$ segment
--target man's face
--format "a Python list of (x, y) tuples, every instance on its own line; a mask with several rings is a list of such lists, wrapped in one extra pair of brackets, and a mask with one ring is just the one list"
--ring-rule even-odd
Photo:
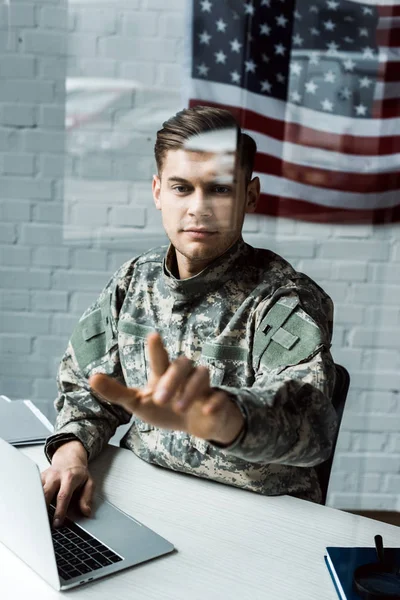
[(153, 195), (156, 206), (162, 213), (163, 224), (168, 237), (176, 250), (179, 270), (182, 278), (196, 274), (231, 247), (240, 236), (245, 213), (254, 212), (259, 192), (259, 182), (257, 177), (246, 187), (243, 169), (235, 169), (235, 153), (196, 152), (180, 149), (168, 151), (165, 157), (161, 174), (153, 177)]

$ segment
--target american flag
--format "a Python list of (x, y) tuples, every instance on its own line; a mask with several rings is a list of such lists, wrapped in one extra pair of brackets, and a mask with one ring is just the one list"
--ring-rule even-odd
[(349, 0), (191, 0), (189, 38), (191, 50), (189, 106), (201, 104), (226, 108), (236, 116), (242, 128), (254, 138), (258, 147), (255, 170), (261, 181), (262, 194), (258, 209), (260, 213), (315, 221), (380, 223), (400, 221), (400, 2), (368, 4)]

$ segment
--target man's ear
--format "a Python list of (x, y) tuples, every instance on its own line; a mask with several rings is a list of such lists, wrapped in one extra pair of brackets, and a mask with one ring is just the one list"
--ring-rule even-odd
[(156, 208), (161, 211), (160, 191), (161, 193), (161, 180), (159, 176), (155, 174), (153, 175), (152, 184), (152, 189), (153, 197), (155, 204)]
[(260, 182), (259, 177), (254, 177), (250, 182), (247, 187), (246, 196), (246, 202), (245, 213), (254, 213), (256, 209), (259, 200), (260, 192)]

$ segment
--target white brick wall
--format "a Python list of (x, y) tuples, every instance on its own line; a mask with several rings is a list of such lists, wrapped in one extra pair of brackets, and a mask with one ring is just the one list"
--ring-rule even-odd
[[(55, 369), (77, 318), (95, 298), (114, 270), (130, 257), (164, 241), (159, 212), (152, 205), (149, 180), (154, 168), (152, 153), (154, 135), (141, 134), (132, 155), (113, 160), (67, 155), (64, 125), (66, 76), (135, 79), (146, 85), (177, 91), (181, 85), (183, 54), (183, 0), (117, 0), (112, 4), (99, 0), (37, 0), (33, 2), (10, 1), (0, 7), (0, 391), (14, 398), (31, 397), (53, 418), (52, 401), (56, 395)], [(268, 247), (282, 254), (298, 268), (309, 274), (332, 295), (337, 310), (333, 354), (350, 371), (352, 383), (337, 449), (329, 502), (338, 507), (399, 509), (400, 475), (400, 254), (399, 227), (323, 225), (252, 216), (245, 221), (245, 240), (257, 246)], [(167, 101), (161, 94), (160, 110)]]

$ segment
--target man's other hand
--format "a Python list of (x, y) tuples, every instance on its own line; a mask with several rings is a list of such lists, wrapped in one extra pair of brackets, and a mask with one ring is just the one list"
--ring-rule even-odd
[(62, 525), (72, 498), (73, 494), (79, 495), (79, 507), (84, 516), (90, 517), (94, 490), (94, 483), (89, 473), (88, 468), (87, 453), (80, 441), (71, 441), (65, 443), (56, 450), (52, 458), (52, 463), (50, 467), (41, 474), (41, 478), (47, 506), (51, 503), (56, 504), (56, 508), (53, 523), (54, 527), (58, 527)]
[(98, 373), (88, 380), (95, 395), (104, 400), (121, 406), (128, 412), (157, 427), (184, 431), (195, 436), (225, 445), (232, 443), (240, 433), (244, 425), (244, 420), (240, 410), (228, 394), (223, 391), (211, 388), (208, 368), (202, 366), (196, 367), (187, 357), (180, 357), (170, 364), (167, 352), (159, 334), (153, 333), (147, 336), (151, 374), (147, 387), (143, 389), (127, 388), (114, 379)]

